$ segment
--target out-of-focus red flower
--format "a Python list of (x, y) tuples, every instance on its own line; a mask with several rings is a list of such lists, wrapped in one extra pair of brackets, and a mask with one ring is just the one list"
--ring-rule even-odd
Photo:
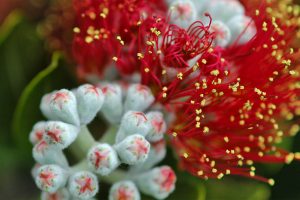
[(79, 66), (79, 71), (82, 75), (91, 74), (101, 76), (104, 69), (113, 62), (115, 62), (116, 66), (121, 73), (125, 74), (129, 74), (136, 70), (138, 66), (137, 64), (138, 34), (139, 27), (142, 23), (146, 23), (147, 19), (153, 17), (153, 13), (159, 14), (161, 12), (165, 11), (164, 1), (156, 0), (147, 1), (143, 0), (74, 0), (73, 3), (76, 15), (76, 25), (74, 29), (75, 34), (73, 42), (73, 55)]
[[(295, 115), (300, 115), (300, 100), (299, 69), (295, 59), (296, 49), (290, 48), (299, 27), (299, 19), (291, 6), (286, 5), (287, 10), (280, 8), (280, 12), (270, 5), (261, 4), (257, 8), (249, 6), (247, 13), (252, 17), (257, 28), (257, 33), (254, 38), (247, 43), (242, 45), (234, 44), (228, 48), (214, 47), (208, 48), (204, 45), (197, 56), (190, 56), (188, 51), (184, 51), (186, 43), (179, 43), (171, 38), (178, 38), (177, 31), (169, 33), (167, 28), (156, 30), (157, 22), (149, 29), (157, 31), (162, 35), (171, 39), (170, 45), (176, 45), (171, 54), (162, 42), (162, 48), (153, 48), (149, 51), (144, 51), (140, 58), (142, 64), (141, 71), (143, 83), (148, 84), (156, 83), (157, 100), (175, 109), (176, 119), (170, 132), (174, 149), (177, 153), (182, 168), (197, 176), (204, 178), (221, 178), (227, 174), (238, 175), (255, 178), (273, 184), (273, 180), (269, 180), (255, 174), (254, 163), (290, 163), (295, 157), (299, 159), (299, 155), (291, 153), (277, 147), (284, 137), (294, 135), (300, 127), (290, 121)], [(191, 41), (187, 38), (188, 44), (201, 44), (201, 38), (195, 37)], [(179, 29), (182, 37), (189, 35), (190, 28), (186, 31)], [(197, 26), (196, 30), (205, 32), (209, 27)], [(196, 58), (199, 60), (191, 65), (189, 58)], [(158, 41), (154, 43), (159, 44), (159, 39), (152, 39), (145, 42)], [(169, 76), (172, 69), (176, 76)], [(208, 33), (207, 42), (212, 37)]]

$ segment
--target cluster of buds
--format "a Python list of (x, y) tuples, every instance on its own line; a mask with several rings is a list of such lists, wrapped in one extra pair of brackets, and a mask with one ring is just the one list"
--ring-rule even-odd
[[(187, 28), (195, 21), (199, 20), (207, 26), (210, 22), (210, 31), (214, 32), (215, 36), (214, 45), (217, 46), (224, 47), (229, 46), (235, 44), (245, 44), (255, 36), (256, 32), (256, 28), (251, 17), (245, 16), (245, 9), (243, 5), (237, 0), (203, 0), (179, 0), (175, 1), (169, 1), (170, 6), (169, 10), (171, 23), (173, 23), (183, 28)], [(205, 17), (205, 13), (209, 13), (213, 20), (212, 23)]]
[[(99, 190), (99, 181), (106, 181), (113, 184), (109, 196), (109, 200), (140, 200), (139, 190), (144, 193), (152, 196), (157, 199), (165, 199), (175, 188), (176, 176), (171, 168), (167, 166), (155, 167), (166, 155), (166, 145), (163, 137), (167, 127), (162, 111), (148, 111), (150, 106), (155, 102), (151, 91), (148, 87), (138, 84), (123, 85), (115, 83), (102, 83), (97, 86), (86, 84), (71, 91), (63, 89), (46, 94), (42, 99), (40, 106), (42, 112), (49, 121), (41, 121), (35, 124), (30, 135), (30, 140), (33, 145), (33, 157), (37, 163), (32, 171), (36, 184), (43, 192), (42, 199), (93, 199)], [(98, 115), (103, 116), (108, 123), (110, 127), (100, 140), (96, 141), (88, 130), (87, 125)], [(67, 158), (63, 152), (67, 148), (72, 152), (73, 156), (80, 159), (76, 165), (70, 166)], [(128, 165), (128, 171), (118, 168), (122, 165)]]

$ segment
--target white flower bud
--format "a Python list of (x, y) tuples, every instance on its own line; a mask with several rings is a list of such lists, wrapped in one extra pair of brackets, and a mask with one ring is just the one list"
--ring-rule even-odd
[(42, 165), (38, 163), (34, 163), (36, 164), (32, 167), (31, 172), (32, 177), (35, 179), (38, 174), (38, 170)]
[(239, 15), (244, 15), (245, 11), (245, 10), (242, 4), (237, 0), (210, 0), (205, 11), (206, 12), (210, 14), (213, 20), (219, 20), (226, 23), (227, 22), (233, 17)]
[(103, 93), (105, 96), (104, 103), (102, 107), (101, 112), (108, 121), (113, 124), (118, 123), (120, 122), (123, 112), (122, 95), (122, 91), (120, 86), (116, 84), (103, 84), (99, 87), (101, 88)]
[(197, 11), (198, 16), (202, 14), (205, 9), (206, 9), (209, 2), (210, 1), (212, 0), (191, 0), (194, 4)]
[(101, 90), (95, 86), (88, 84), (84, 84), (77, 89), (75, 93), (77, 100), (77, 106), (78, 112), (80, 119), (81, 124), (85, 125), (90, 123), (95, 117), (101, 108), (104, 102), (104, 95)]
[(95, 196), (99, 189), (98, 180), (96, 176), (92, 173), (87, 171), (81, 171), (72, 175), (69, 180), (69, 187), (68, 187), (71, 194), (76, 198), (82, 199), (85, 200), (93, 198)]
[(79, 128), (75, 126), (63, 122), (57, 121), (50, 121), (46, 123), (45, 130), (45, 134), (44, 132), (43, 138), (48, 144), (58, 148), (61, 149), (63, 149), (67, 147), (74, 142), (79, 132)]
[(67, 189), (65, 188), (61, 188), (63, 189), (60, 189), (54, 193), (52, 193), (42, 192), (41, 196), (41, 200), (70, 200), (70, 195)]
[(97, 173), (103, 176), (110, 174), (113, 171), (119, 166), (120, 162), (118, 158), (118, 156), (114, 149), (108, 144), (97, 144), (90, 149), (87, 156), (88, 163), (91, 168)]
[(140, 112), (132, 111), (128, 111), (128, 112), (124, 114), (122, 119), (119, 131), (117, 134), (116, 141), (118, 143), (124, 139), (126, 137), (130, 135), (137, 134), (139, 134), (145, 136), (149, 133), (151, 127), (148, 119), (144, 113)]
[(189, 0), (178, 0), (174, 2), (173, 2), (170, 7), (169, 10), (170, 18), (170, 22), (179, 26), (182, 28), (186, 28), (190, 26), (195, 20), (196, 22), (197, 15), (197, 11), (195, 6), (193, 2)]
[(148, 119), (151, 126), (151, 128), (146, 137), (147, 140), (151, 142), (155, 142), (161, 140), (163, 137), (167, 129), (166, 123), (164, 120), (163, 115), (161, 112), (157, 111), (147, 112), (146, 116)]
[(230, 28), (232, 35), (231, 43), (235, 43), (236, 39), (237, 41), (238, 39), (237, 44), (244, 44), (251, 40), (256, 34), (256, 27), (252, 19), (246, 16), (241, 16), (236, 16), (229, 21), (228, 23), (228, 27)]
[(122, 181), (114, 184), (111, 188), (109, 194), (109, 200), (139, 200), (141, 199), (140, 194), (134, 183), (131, 181)]
[(67, 181), (67, 175), (66, 171), (57, 165), (44, 165), (38, 169), (37, 175), (35, 180), (36, 184), (41, 190), (49, 193), (53, 193), (57, 191), (60, 188), (64, 187)]
[(231, 33), (227, 25), (225, 24), (221, 21), (216, 20), (212, 22), (210, 29), (210, 31), (215, 33), (215, 37), (214, 44), (215, 46), (226, 47), (229, 43), (231, 39)]
[(153, 143), (151, 143), (151, 146), (149, 154), (147, 159), (144, 163), (137, 165), (132, 166), (131, 168), (131, 172), (135, 173), (145, 171), (150, 169), (154, 166), (160, 162), (165, 158), (166, 154), (166, 144), (164, 139), (161, 139), (163, 140)]
[(55, 92), (57, 91), (53, 91), (53, 92), (46, 94), (43, 96), (40, 104), (40, 109), (45, 117), (48, 119), (52, 120), (56, 117), (52, 116), (52, 114), (50, 110), (50, 106), (49, 106), (51, 101), (51, 97), (54, 92)]
[(43, 140), (42, 140), (34, 146), (32, 151), (33, 157), (35, 160), (37, 162), (41, 164), (56, 164), (65, 167), (69, 166), (66, 158), (62, 151), (49, 145), (48, 143)]
[(115, 145), (115, 148), (120, 158), (123, 163), (131, 165), (135, 165), (141, 163), (142, 163), (147, 159), (150, 149), (150, 145), (148, 141), (141, 135), (136, 134), (127, 137), (121, 142)]
[(143, 111), (147, 109), (154, 101), (155, 100), (153, 95), (150, 89), (146, 86), (139, 84), (132, 84), (128, 89), (127, 94), (126, 101), (125, 99), (124, 107), (125, 111), (133, 110), (138, 111)]
[(49, 108), (51, 116), (54, 118), (52, 119), (58, 120), (75, 125), (75, 126), (79, 126), (80, 124), (79, 118), (77, 110), (77, 102), (74, 94), (70, 91), (65, 89), (61, 89), (61, 90), (55, 92), (51, 94)]
[(29, 139), (30, 141), (33, 145), (39, 142), (43, 139), (43, 137), (45, 130), (44, 132), (46, 122), (42, 121), (41, 121), (39, 122), (38, 122), (34, 125), (32, 130), (29, 135)]
[(175, 188), (176, 176), (174, 172), (170, 167), (166, 166), (165, 166), (154, 168), (150, 171), (142, 174), (137, 177), (136, 182), (139, 189), (144, 193), (152, 196), (157, 199), (163, 199), (168, 198), (169, 194), (173, 192)]

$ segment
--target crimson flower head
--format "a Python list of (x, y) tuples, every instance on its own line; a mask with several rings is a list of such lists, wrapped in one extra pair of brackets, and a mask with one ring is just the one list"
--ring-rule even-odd
[[(277, 7), (272, 4), (262, 3), (257, 8), (249, 6), (241, 25), (244, 30), (236, 26), (230, 26), (230, 22), (223, 22), (231, 28), (231, 32), (240, 34), (233, 36), (234, 40), (226, 47), (214, 43), (214, 32), (210, 28), (211, 23), (206, 24), (197, 21), (186, 29), (173, 25), (157, 30), (155, 24), (148, 28), (155, 33), (159, 32), (162, 39), (156, 39), (155, 48), (148, 49), (140, 56), (142, 79), (144, 84), (156, 84), (157, 100), (173, 110), (176, 118), (170, 130), (172, 144), (179, 158), (181, 167), (194, 175), (205, 179), (212, 178), (221, 178), (228, 174), (250, 177), (273, 184), (274, 181), (255, 174), (255, 163), (290, 163), (294, 158), (299, 159), (299, 154), (289, 152), (278, 147), (283, 138), (294, 135), (300, 127), (291, 121), (295, 116), (300, 114), (299, 99), (299, 68), (295, 58), (297, 50), (293, 49), (293, 40), (299, 27), (296, 15), (286, 8), (294, 8), (288, 5)], [(148, 37), (147, 43), (151, 42), (152, 37)], [(190, 37), (195, 35), (199, 32), (198, 37)], [(257, 32), (250, 38), (254, 31)]]
[(164, 2), (156, 0), (147, 1), (143, 0), (73, 0), (76, 18), (74, 30), (75, 33), (73, 41), (73, 55), (79, 66), (79, 72), (83, 75), (92, 74), (101, 76), (106, 66), (115, 64), (121, 73), (126, 74), (130, 74), (136, 69), (137, 65), (135, 56), (137, 52), (138, 34), (139, 25), (153, 15), (154, 9), (156, 13), (164, 12)]

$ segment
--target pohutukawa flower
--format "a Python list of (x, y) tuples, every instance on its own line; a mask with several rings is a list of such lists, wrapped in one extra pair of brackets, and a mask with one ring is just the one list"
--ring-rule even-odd
[(139, 200), (141, 199), (140, 194), (134, 183), (131, 181), (122, 181), (114, 184), (111, 188), (109, 194), (109, 200)]
[(74, 29), (73, 50), (73, 55), (79, 66), (79, 72), (84, 76), (90, 74), (101, 76), (106, 66), (108, 66), (114, 62), (117, 67), (121, 72), (126, 74), (134, 72), (137, 68), (137, 61), (132, 55), (137, 55), (138, 30), (140, 24), (148, 20), (154, 13), (166, 12), (166, 8), (164, 2), (159, 0), (153, 0), (149, 1), (141, 0), (126, 1), (128, 0), (112, 1), (93, 1), (83, 0), (85, 1), (74, 0), (73, 4), (75, 8), (76, 21)]
[(70, 185), (68, 187), (70, 192), (74, 197), (82, 199), (90, 199), (94, 197), (98, 191), (99, 189), (98, 180), (96, 176), (92, 173), (87, 171), (81, 171), (76, 173), (71, 176), (68, 184)]
[(37, 172), (37, 177), (36, 175), (35, 181), (38, 187), (42, 190), (49, 193), (53, 193), (57, 191), (60, 188), (64, 187), (67, 181), (67, 174), (65, 170), (60, 167), (56, 165), (44, 165), (39, 168)]
[(152, 170), (141, 175), (137, 178), (137, 184), (141, 191), (142, 191), (146, 194), (150, 195), (158, 199), (164, 199), (169, 196), (169, 195), (175, 188), (176, 177), (174, 171), (173, 173), (172, 169), (167, 166), (163, 166), (161, 167), (152, 169)]
[(118, 156), (114, 149), (108, 144), (98, 144), (91, 148), (87, 156), (89, 166), (97, 173), (104, 176), (109, 174), (113, 171), (119, 166), (120, 162), (118, 158)]

